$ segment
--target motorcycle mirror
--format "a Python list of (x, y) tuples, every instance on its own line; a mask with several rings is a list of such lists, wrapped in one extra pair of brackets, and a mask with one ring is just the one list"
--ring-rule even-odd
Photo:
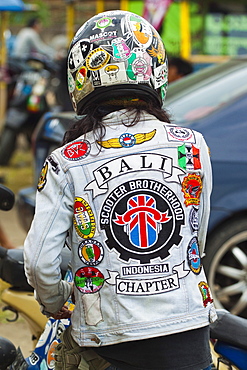
[(15, 194), (8, 188), (1, 184), (0, 185), (0, 210), (8, 211), (8, 210), (12, 209), (13, 206), (15, 201)]

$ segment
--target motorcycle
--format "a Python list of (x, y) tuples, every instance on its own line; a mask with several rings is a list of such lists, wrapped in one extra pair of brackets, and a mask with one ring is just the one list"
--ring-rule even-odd
[(44, 113), (52, 108), (56, 102), (55, 95), (52, 91), (56, 90), (52, 83), (59, 83), (55, 78), (58, 71), (58, 65), (54, 62), (38, 55), (33, 55), (23, 61), (21, 66), (22, 70), (18, 75), (16, 79), (12, 96), (7, 108), (6, 117), (1, 134), (0, 143), (0, 165), (4, 166), (8, 165), (16, 147), (16, 143), (19, 133), (25, 133), (28, 142), (30, 143), (32, 134), (38, 122)]
[[(3, 310), (14, 312), (14, 318), (8, 320), (10, 325), (18, 319), (19, 315), (23, 317), (28, 324), (30, 331), (34, 349), (30, 356), (25, 359), (20, 348), (16, 349), (12, 343), (6, 338), (0, 337), (0, 370), (10, 369), (9, 370), (35, 369), (50, 370), (54, 368), (54, 354), (55, 346), (59, 343), (61, 334), (70, 323), (70, 320), (56, 320), (52, 318), (48, 319), (40, 312), (40, 308), (38, 303), (35, 299), (33, 289), (28, 283), (25, 276), (24, 269), (23, 249), (6, 249), (0, 246), (0, 278), (5, 284), (6, 288), (2, 291), (1, 300), (4, 305)], [(9, 210), (13, 207), (15, 200), (14, 194), (11, 190), (0, 184), (0, 210)], [(69, 268), (70, 252), (69, 248), (64, 248), (62, 254), (61, 272), (64, 279), (72, 283), (72, 274)], [(71, 311), (74, 307), (73, 303), (70, 300), (66, 303)]]

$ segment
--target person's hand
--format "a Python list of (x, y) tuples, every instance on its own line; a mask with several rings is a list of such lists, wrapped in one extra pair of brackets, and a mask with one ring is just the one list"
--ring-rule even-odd
[(50, 316), (57, 320), (62, 319), (67, 319), (71, 317), (72, 311), (69, 310), (67, 306), (64, 305), (56, 314), (51, 314)]

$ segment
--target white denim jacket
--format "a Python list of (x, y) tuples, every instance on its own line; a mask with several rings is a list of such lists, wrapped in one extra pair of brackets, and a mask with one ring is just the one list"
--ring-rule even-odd
[(24, 246), (25, 258), (25, 268), (29, 283), (34, 287), (37, 299), (47, 313), (56, 313), (66, 301), (71, 292), (71, 286), (61, 279), (60, 271), (61, 251), (68, 233), (72, 251), (71, 258), (76, 305), (72, 315), (72, 335), (80, 346), (92, 346), (109, 345), (121, 342), (160, 336), (207, 326), (214, 316), (213, 300), (205, 276), (201, 259), (203, 255), (210, 208), (210, 196), (212, 184), (210, 159), (207, 146), (201, 134), (192, 130), (161, 122), (151, 115), (144, 113), (139, 123), (131, 127), (123, 126), (122, 121), (129, 122), (129, 113), (120, 111), (107, 115), (104, 120), (106, 131), (103, 141), (96, 145), (93, 134), (89, 133), (54, 151), (47, 159), (42, 170), (38, 186), (35, 216)]

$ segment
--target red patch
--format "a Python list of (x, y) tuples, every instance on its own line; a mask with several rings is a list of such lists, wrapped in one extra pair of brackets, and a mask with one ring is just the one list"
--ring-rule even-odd
[(86, 141), (79, 141), (71, 143), (65, 147), (66, 148), (62, 151), (62, 155), (67, 159), (72, 161), (79, 160), (86, 157), (89, 154), (90, 150), (90, 144), (89, 142), (85, 140)]
[(200, 201), (200, 196), (202, 189), (202, 182), (201, 177), (195, 174), (190, 174), (184, 178), (182, 185), (182, 190), (184, 194), (185, 200), (185, 202), (184, 202), (186, 206), (193, 205), (199, 205)]

